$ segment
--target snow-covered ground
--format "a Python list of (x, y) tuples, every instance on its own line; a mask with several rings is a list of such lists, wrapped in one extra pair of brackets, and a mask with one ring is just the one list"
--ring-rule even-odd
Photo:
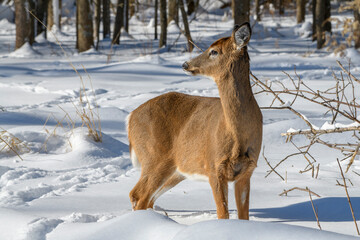
[[(132, 168), (129, 157), (125, 119), (129, 113), (146, 100), (170, 91), (206, 96), (218, 96), (216, 85), (210, 80), (199, 76), (193, 77), (185, 75), (180, 65), (200, 52), (186, 53), (184, 35), (177, 39), (180, 31), (173, 23), (168, 26), (170, 51), (156, 49), (158, 43), (152, 40), (153, 30), (148, 18), (145, 22), (132, 18), (130, 28), (130, 35), (122, 34), (120, 47), (111, 48), (109, 39), (101, 41), (99, 51), (92, 50), (78, 55), (75, 50), (74, 23), (70, 21), (57, 35), (66, 53), (61, 50), (52, 35), (47, 40), (40, 36), (33, 47), (26, 45), (14, 53), (15, 25), (4, 19), (0, 21), (0, 127), (8, 131), (1, 137), (14, 136), (23, 141), (19, 146), (23, 161), (9, 151), (3, 150), (0, 154), (0, 239), (232, 239), (248, 238), (255, 239), (349, 239), (353, 237), (334, 234), (327, 231), (350, 235), (357, 235), (344, 189), (336, 185), (341, 176), (335, 159), (343, 155), (323, 147), (315, 147), (312, 154), (320, 165), (319, 175), (317, 179), (311, 177), (311, 172), (298, 173), (307, 166), (307, 160), (300, 156), (290, 158), (276, 170), (287, 178), (284, 182), (274, 173), (265, 178), (269, 168), (261, 155), (251, 183), (250, 212), (250, 222), (234, 220), (216, 220), (216, 209), (209, 183), (186, 180), (159, 198), (155, 205), (155, 210), (132, 212), (128, 194), (137, 181), (140, 171)], [(294, 16), (277, 17), (265, 16), (263, 20), (255, 25), (249, 49), (252, 73), (263, 81), (279, 80), (285, 85), (292, 84), (282, 70), (293, 75), (295, 66), (298, 75), (309, 85), (315, 89), (325, 89), (333, 84), (332, 69), (339, 75), (338, 59), (346, 65), (351, 56), (351, 72), (359, 77), (360, 65), (360, 54), (354, 50), (348, 52), (346, 58), (339, 58), (325, 51), (315, 51), (316, 45), (308, 37), (310, 14), (303, 25), (296, 25)], [(307, 127), (298, 117), (285, 110), (264, 110), (264, 144), (266, 156), (273, 166), (288, 154), (297, 150), (279, 134), (291, 128), (298, 129)], [(194, 41), (203, 49), (220, 37), (231, 35), (232, 21), (223, 17), (223, 13), (213, 14), (204, 13), (190, 24)], [(76, 114), (76, 108), (89, 107), (78, 99), (85, 92), (92, 107), (98, 106), (103, 136), (103, 143), (94, 142)], [(295, 107), (316, 125), (321, 126), (330, 118), (318, 107), (299, 101)], [(353, 183), (348, 188), (356, 218), (360, 219), (360, 178), (352, 170), (345, 175)], [(307, 187), (321, 196), (313, 199), (323, 231), (313, 230), (318, 228), (308, 193), (294, 190), (286, 196), (278, 196), (284, 189)], [(230, 185), (229, 196), (230, 219), (236, 219), (234, 196)], [(269, 106), (270, 97), (261, 94), (256, 97), (260, 106)], [(74, 65), (82, 77), (85, 87), (84, 91), (79, 77), (74, 71), (70, 63)], [(360, 165), (357, 157), (351, 169), (360, 172)], [(294, 141), (300, 145), (307, 140), (301, 137), (295, 137)], [(338, 134), (333, 138), (344, 138)]]

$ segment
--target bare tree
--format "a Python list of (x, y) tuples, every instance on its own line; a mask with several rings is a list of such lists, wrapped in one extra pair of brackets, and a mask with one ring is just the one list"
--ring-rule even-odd
[(53, 4), (52, 0), (49, 0), (48, 4), (47, 13), (47, 27), (50, 31), (51, 29), (54, 24), (54, 17)]
[[(31, 46), (35, 41), (35, 34), (36, 36), (35, 29), (35, 18), (30, 15), (32, 14), (28, 13), (27, 14), (28, 35), (28, 40)], [(36, 4), (35, 0), (27, 0), (28, 4), (28, 11), (32, 12), (33, 14), (36, 10)]]
[(96, 50), (98, 50), (99, 43), (100, 39), (100, 31), (101, 13), (101, 0), (94, 0), (94, 10), (95, 8), (94, 14), (95, 22), (94, 31), (94, 35), (96, 39)]
[(305, 7), (306, 1), (304, 0), (297, 0), (296, 2), (296, 6), (297, 10), (296, 13), (297, 19), (297, 23), (301, 23), (304, 22), (305, 18)]
[(15, 17), (16, 31), (16, 36), (15, 49), (17, 49), (27, 42), (28, 36), (28, 32), (27, 15), (25, 7), (25, 1), (21, 0), (16, 0), (14, 1), (15, 7), (15, 13), (16, 19)]
[(330, 22), (331, 14), (331, 5), (330, 0), (325, 0), (325, 7), (324, 24), (323, 22), (324, 26), (324, 31), (331, 33), (332, 31), (331, 20)]
[(117, 9), (115, 23), (114, 27), (113, 38), (112, 43), (114, 44), (118, 44), (120, 43), (121, 27), (123, 26), (124, 12), (124, 0), (118, 0), (117, 5)]
[(61, 30), (61, 9), (62, 1), (60, 0), (49, 0), (48, 4), (47, 19), (47, 24), (48, 29), (51, 29), (55, 23), (55, 26), (56, 24), (58, 30)]
[(46, 26), (47, 19), (46, 21), (47, 15), (47, 9), (49, 0), (38, 0), (38, 1), (35, 14), (40, 21), (37, 21), (36, 32), (37, 30), (36, 35), (42, 34), (40, 33), (45, 32), (45, 39), (46, 37), (46, 29), (43, 25), (42, 23), (44, 23)]
[(232, 5), (234, 22), (235, 24), (239, 24), (239, 25), (245, 22), (249, 22), (250, 3), (250, 0), (232, 0)]
[(195, 12), (195, 6), (196, 8), (195, 1), (193, 0), (187, 0), (187, 14), (190, 15)]
[(316, 6), (317, 0), (312, 0), (312, 21), (313, 19), (312, 26), (312, 41), (315, 41), (316, 39)]
[(260, 8), (260, 0), (255, 0), (255, 16), (257, 21), (261, 21)]
[(92, 15), (90, 7), (90, 0), (77, 0), (77, 24), (78, 28), (77, 37), (77, 44), (79, 52), (81, 52), (85, 51), (89, 49), (93, 46), (93, 28)]
[(357, 8), (354, 9), (354, 24), (356, 28), (354, 32), (355, 36), (355, 47), (356, 49), (360, 48), (360, 0), (358, 0), (358, 4)]
[(129, 33), (129, 0), (124, 0), (125, 6), (125, 17), (124, 28), (127, 33)]
[(324, 25), (323, 25), (325, 18), (325, 1), (327, 0), (316, 0), (315, 19), (316, 17), (316, 34), (317, 44), (317, 48), (320, 49), (322, 48), (325, 42), (325, 38)]
[(103, 6), (103, 13), (102, 11), (103, 19), (103, 38), (110, 38), (110, 4), (110, 0), (102, 0)]
[(158, 38), (157, 28), (158, 26), (158, 0), (155, 0), (155, 10), (154, 19), (155, 17), (154, 22), (154, 39), (157, 40)]
[(168, 23), (170, 23), (173, 19), (177, 25), (179, 24), (178, 7), (177, 0), (169, 0), (168, 3)]
[(160, 22), (161, 30), (159, 43), (159, 47), (166, 46), (167, 38), (167, 22), (166, 5), (166, 0), (160, 0)]
[(278, 5), (279, 13), (280, 17), (282, 15), (284, 15), (285, 11), (284, 0), (278, 0)]
[(135, 5), (135, 0), (128, 0), (129, 4), (129, 11), (130, 17), (134, 16), (135, 14), (135, 9), (136, 3)]
[(188, 46), (189, 52), (192, 52), (193, 48), (192, 39), (190, 33), (190, 31), (187, 16), (184, 7), (183, 0), (179, 0), (179, 7), (181, 11), (182, 16), (185, 30), (185, 35), (188, 41)]
[(312, 1), (313, 7), (312, 5), (313, 21), (312, 29), (313, 33), (313, 41), (317, 40), (317, 48), (320, 49), (324, 45), (325, 41), (325, 31), (331, 33), (332, 30), (330, 18), (331, 16), (331, 7), (330, 0), (314, 0)]

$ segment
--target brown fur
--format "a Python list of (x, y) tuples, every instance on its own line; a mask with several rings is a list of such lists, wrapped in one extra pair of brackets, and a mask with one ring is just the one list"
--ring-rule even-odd
[[(189, 174), (200, 174), (208, 177), (213, 193), (217, 209), (218, 218), (229, 218), (227, 195), (229, 181), (235, 181), (235, 194), (239, 219), (249, 219), (249, 204), (250, 178), (257, 163), (262, 141), (262, 115), (253, 95), (249, 79), (249, 58), (246, 45), (248, 40), (241, 46), (237, 45), (234, 36), (217, 40), (204, 53), (189, 61), (187, 70), (193, 74), (200, 74), (212, 77), (218, 86), (220, 98), (194, 96), (173, 92), (162, 95), (148, 101), (140, 106), (132, 112), (129, 121), (129, 141), (141, 165), (141, 177), (136, 185), (130, 193), (130, 197), (134, 210), (153, 207), (154, 202), (160, 193), (174, 186), (185, 178), (179, 172)], [(210, 56), (211, 49), (218, 52), (217, 58)]]

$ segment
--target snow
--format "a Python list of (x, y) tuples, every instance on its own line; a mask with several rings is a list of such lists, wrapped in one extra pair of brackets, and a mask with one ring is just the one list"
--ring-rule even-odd
[[(0, 21), (0, 127), (8, 132), (3, 136), (18, 138), (22, 160), (7, 148), (0, 152), (0, 239), (104, 239), (237, 239), (241, 237), (255, 239), (350, 239), (357, 235), (344, 189), (336, 184), (341, 178), (336, 159), (344, 157), (340, 153), (322, 146), (315, 146), (311, 153), (320, 165), (319, 178), (311, 178), (311, 172), (298, 173), (309, 164), (302, 155), (291, 157), (276, 169), (287, 181), (283, 181), (274, 173), (264, 178), (270, 169), (261, 155), (251, 181), (250, 212), (250, 222), (237, 220), (237, 216), (232, 183), (229, 186), (229, 198), (230, 220), (217, 220), (215, 203), (208, 183), (186, 180), (167, 192), (156, 201), (154, 210), (132, 212), (128, 195), (140, 176), (140, 171), (131, 166), (126, 127), (126, 118), (130, 112), (147, 100), (170, 91), (214, 97), (219, 95), (214, 81), (200, 76), (188, 76), (181, 69), (181, 63), (201, 53), (197, 49), (192, 53), (186, 53), (186, 39), (174, 23), (169, 26), (169, 47), (158, 50), (158, 41), (153, 40), (153, 33), (150, 10), (143, 21), (132, 17), (129, 34), (121, 34), (120, 46), (112, 46), (108, 39), (101, 39), (98, 52), (93, 49), (79, 55), (75, 50), (75, 25), (73, 20), (66, 21), (61, 32), (55, 32), (68, 57), (64, 56), (53, 35), (37, 37), (34, 46), (26, 45), (14, 52), (15, 25), (4, 19)], [(281, 17), (265, 15), (254, 27), (249, 47), (252, 73), (264, 82), (271, 82), (276, 89), (278, 83), (291, 87), (292, 83), (282, 71), (294, 76), (294, 66), (297, 73), (306, 84), (315, 89), (324, 90), (334, 84), (331, 68), (340, 76), (340, 69), (335, 60), (339, 60), (348, 67), (347, 59), (351, 57), (350, 72), (359, 78), (359, 52), (349, 48), (344, 59), (323, 50), (316, 50), (316, 43), (300, 31), (308, 31), (312, 15), (307, 15), (305, 23), (299, 26), (291, 15)], [(309, 127), (289, 110), (280, 110), (263, 110), (264, 133), (263, 138), (264, 154), (272, 166), (289, 154), (298, 151), (279, 134)], [(231, 17), (223, 19), (229, 10), (217, 10), (218, 2), (210, 2), (202, 7), (208, 11), (198, 15), (190, 24), (193, 41), (204, 50), (218, 38), (231, 35), (232, 25)], [(293, 107), (314, 125), (326, 129), (350, 126), (355, 126), (353, 122), (342, 121), (331, 124), (332, 116), (316, 105), (297, 99)], [(103, 137), (103, 142), (95, 142), (88, 134), (88, 130), (79, 117), (74, 106), (78, 108), (98, 107)], [(359, 158), (344, 176), (352, 182), (348, 189), (356, 218), (360, 218), (360, 194), (358, 190), (360, 179), (354, 172), (360, 172)], [(309, 188), (322, 197), (312, 197), (323, 231), (318, 230), (317, 222), (307, 193), (294, 190), (286, 196), (278, 196), (282, 191), (294, 187)], [(263, 94), (256, 94), (259, 106), (270, 106), (273, 97)], [(305, 136), (293, 136), (293, 142), (300, 146), (307, 143)], [(338, 134), (328, 138), (346, 142), (348, 135)], [(88, 97), (88, 103), (79, 99), (85, 92)], [(284, 97), (286, 107), (294, 99)], [(63, 6), (72, 6), (70, 1), (63, 1)], [(83, 78), (85, 88), (81, 86), (79, 75)], [(75, 73), (70, 61), (80, 74)], [(356, 90), (355, 95), (359, 97), (360, 92)], [(345, 15), (334, 15), (339, 18)]]

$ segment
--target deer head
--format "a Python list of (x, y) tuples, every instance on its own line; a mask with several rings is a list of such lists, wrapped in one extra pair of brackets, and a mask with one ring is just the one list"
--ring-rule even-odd
[(248, 59), (247, 50), (247, 45), (250, 39), (251, 35), (251, 31), (250, 24), (247, 22), (240, 25), (235, 26), (231, 37), (222, 38), (216, 41), (204, 52), (200, 55), (184, 63), (182, 66), (185, 71), (193, 75), (202, 75), (206, 76), (211, 77), (216, 80), (224, 72), (229, 69), (227, 66), (244, 55)]

